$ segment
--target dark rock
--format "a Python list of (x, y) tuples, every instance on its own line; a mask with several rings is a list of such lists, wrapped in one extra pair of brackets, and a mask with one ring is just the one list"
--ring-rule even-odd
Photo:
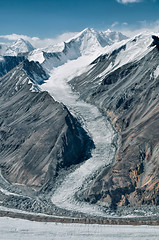
[(48, 80), (49, 76), (38, 62), (31, 61), (25, 60), (23, 63), (23, 68), (26, 72), (26, 73), (33, 82), (38, 84), (41, 85), (46, 80)]
[(117, 54), (121, 52), (121, 51), (126, 49), (126, 45), (127, 44), (123, 45), (119, 48), (114, 50), (111, 54), (110, 56), (116, 55)]
[(0, 61), (0, 77), (1, 77), (14, 68), (20, 63), (26, 59), (24, 57), (8, 56), (4, 56), (2, 61)]
[(156, 46), (159, 51), (159, 37), (158, 37), (154, 35), (152, 35), (153, 42), (152, 42), (151, 46)]

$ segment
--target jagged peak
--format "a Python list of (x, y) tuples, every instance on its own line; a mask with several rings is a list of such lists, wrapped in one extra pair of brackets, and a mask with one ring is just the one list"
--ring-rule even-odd
[(90, 32), (88, 33), (92, 32), (92, 33), (96, 32), (94, 28), (85, 28), (84, 30), (80, 32), (81, 34), (83, 33), (87, 33)]
[(29, 51), (30, 50), (33, 50), (34, 48), (28, 40), (24, 40), (23, 38), (20, 38), (16, 40), (12, 45), (13, 46), (19, 45), (23, 45), (27, 47)]
[(109, 33), (113, 31), (111, 29), (107, 29), (105, 32)]
[[(18, 38), (14, 43), (22, 42), (26, 43), (26, 39), (25, 41), (23, 38)], [(27, 41), (27, 42), (28, 42), (29, 41)]]
[(105, 31), (97, 31), (93, 28), (86, 28), (77, 34), (72, 38), (66, 41), (66, 43), (70, 42), (71, 40), (80, 39), (78, 38), (88, 35), (86, 34), (91, 35), (98, 38), (98, 37), (103, 36), (101, 37), (106, 36), (104, 37), (108, 36), (108, 38), (111, 34), (114, 35), (121, 37), (119, 38), (127, 39), (128, 37), (123, 34), (122, 33), (118, 31), (114, 31), (110, 29), (108, 29)]
[(84, 35), (88, 34), (92, 34), (96, 33), (95, 29), (91, 28), (86, 28), (80, 32), (73, 37), (66, 41), (66, 42), (70, 42), (71, 40), (76, 39)]

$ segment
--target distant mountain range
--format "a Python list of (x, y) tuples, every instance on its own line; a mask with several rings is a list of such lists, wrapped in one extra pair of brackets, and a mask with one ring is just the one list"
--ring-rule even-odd
[[(159, 89), (159, 34), (149, 33), (142, 33), (132, 38), (125, 37), (122, 33), (108, 30), (100, 32), (87, 28), (72, 38), (65, 42), (43, 48), (35, 48), (27, 41), (20, 39), (13, 43), (0, 44), (0, 159), (1, 174), (14, 185), (10, 187), (11, 193), (15, 184), (19, 184), (36, 189), (36, 196), (28, 195), (32, 201), (39, 201), (41, 194), (53, 194), (52, 201), (55, 207), (68, 211), (80, 211), (74, 206), (81, 206), (81, 212), (90, 215), (87, 205), (95, 207), (106, 208), (115, 210), (121, 207), (138, 207), (159, 205), (159, 179), (158, 175), (159, 163), (159, 136), (158, 125), (159, 113), (158, 109), (159, 99), (158, 95)], [(109, 161), (109, 157), (104, 155), (103, 144), (103, 138), (94, 133), (102, 128), (104, 137), (105, 125), (97, 126), (98, 120), (105, 117), (105, 123), (110, 122), (108, 138), (110, 138), (116, 152), (110, 148), (108, 152), (113, 160)], [(19, 199), (11, 199), (0, 189), (0, 199), (2, 205), (11, 207), (15, 206), (20, 209), (26, 209)], [(93, 152), (97, 150), (96, 142), (101, 148), (101, 158), (103, 162), (99, 167), (92, 164), (92, 168), (87, 169), (87, 160), (96, 157), (100, 159), (100, 155)], [(81, 105), (85, 108), (88, 103), (87, 110), (92, 108), (92, 113), (82, 115)], [(38, 209), (30, 207), (29, 211), (47, 211), (43, 205), (38, 205)], [(71, 176), (78, 176), (78, 183)], [(105, 142), (106, 149), (109, 145), (106, 137)], [(62, 202), (58, 198), (58, 194), (64, 198)], [(71, 185), (65, 190), (67, 181)], [(0, 187), (6, 188), (4, 181)], [(66, 190), (67, 194), (61, 195), (62, 191)], [(69, 200), (64, 196), (74, 196)], [(90, 130), (89, 120), (92, 124)], [(99, 113), (95, 115), (98, 108)]]

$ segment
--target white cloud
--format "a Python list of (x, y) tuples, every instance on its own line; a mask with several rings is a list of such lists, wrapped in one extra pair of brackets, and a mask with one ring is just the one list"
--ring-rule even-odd
[(56, 44), (61, 42), (66, 41), (71, 38), (78, 33), (76, 32), (66, 32), (68, 33), (64, 33), (54, 38), (49, 38), (41, 39), (37, 37), (30, 37), (26, 35), (13, 34), (7, 35), (0, 35), (0, 39), (3, 39), (11, 41), (15, 41), (20, 38), (21, 38), (30, 42), (34, 47), (39, 48), (47, 47), (47, 46)]
[(122, 24), (122, 25), (118, 27), (118, 31), (120, 31), (124, 34), (128, 36), (132, 37), (143, 32), (158, 33), (159, 33), (159, 20), (157, 20), (153, 22), (141, 21), (136, 23), (138, 24), (135, 26), (130, 25), (126, 25)]
[(116, 0), (117, 2), (122, 4), (133, 3), (141, 2), (143, 0)]
[(122, 25), (124, 26), (128, 26), (128, 23), (127, 22), (123, 22)]
[(110, 26), (113, 27), (114, 27), (118, 25), (120, 23), (116, 21)]

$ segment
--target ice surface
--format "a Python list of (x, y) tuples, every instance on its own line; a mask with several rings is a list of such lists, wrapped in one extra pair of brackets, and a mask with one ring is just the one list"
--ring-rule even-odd
[(104, 167), (108, 165), (113, 161), (116, 148), (112, 144), (114, 136), (114, 132), (109, 122), (104, 118), (96, 107), (83, 101), (79, 100), (79, 96), (73, 92), (67, 82), (69, 79), (80, 72), (80, 73), (86, 68), (87, 64), (90, 60), (90, 58), (82, 57), (78, 59), (67, 63), (59, 67), (54, 69), (51, 73), (51, 77), (45, 84), (41, 86), (43, 90), (47, 90), (56, 100), (63, 103), (68, 107), (70, 111), (75, 117), (79, 119), (85, 129), (93, 140), (96, 148), (92, 152), (92, 157), (88, 160), (72, 173), (67, 176), (61, 185), (57, 188), (52, 197), (52, 202), (57, 206), (69, 210), (82, 212), (91, 214), (92, 215), (103, 215), (103, 214), (98, 207), (94, 207), (86, 203), (78, 202), (75, 197), (76, 193), (82, 188), (80, 187), (86, 186), (89, 181), (89, 178), (93, 176), (97, 171)]
[(27, 239), (34, 240), (92, 240), (149, 240), (157, 240), (159, 235), (159, 226), (126, 226), (104, 225), (98, 225), (70, 224), (54, 223), (32, 222), (27, 220), (13, 219), (5, 217), (0, 217), (0, 239), (3, 240), (29, 240)]

